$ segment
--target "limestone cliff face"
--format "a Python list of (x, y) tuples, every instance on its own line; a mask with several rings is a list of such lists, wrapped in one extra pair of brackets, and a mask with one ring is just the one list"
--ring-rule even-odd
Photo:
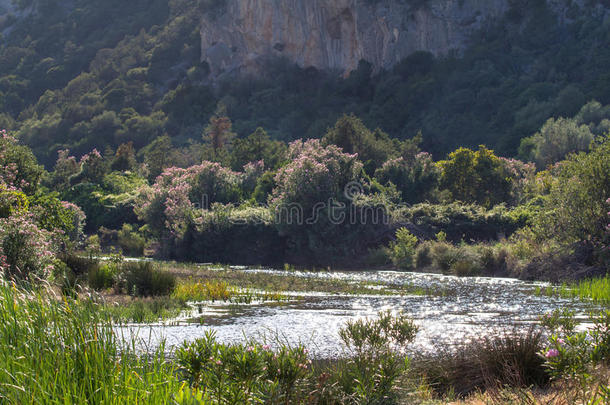
[(451, 50), (463, 48), (470, 34), (487, 21), (504, 14), (508, 7), (508, 0), (428, 0), (419, 6), (411, 6), (417, 1), (391, 0), (227, 0), (225, 9), (214, 18), (207, 16), (202, 19), (202, 61), (208, 62), (213, 76), (229, 72), (244, 72), (255, 71), (262, 61), (271, 56), (283, 56), (303, 67), (314, 67), (320, 69), (334, 69), (347, 73), (357, 67), (359, 61), (363, 59), (371, 63), (375, 69), (387, 68), (416, 51), (425, 50), (437, 55), (445, 54)]

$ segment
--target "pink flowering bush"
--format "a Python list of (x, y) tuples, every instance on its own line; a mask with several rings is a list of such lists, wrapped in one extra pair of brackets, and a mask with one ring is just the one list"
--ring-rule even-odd
[(31, 214), (18, 213), (7, 218), (0, 218), (0, 268), (6, 277), (27, 280), (43, 279), (49, 275), (53, 268), (54, 255), (57, 251), (57, 247), (54, 242), (56, 236), (51, 232), (39, 227)]
[(511, 203), (517, 204), (523, 201), (526, 196), (530, 194), (535, 186), (536, 174), (536, 167), (534, 163), (525, 163), (519, 160), (500, 157), (500, 161), (502, 162), (506, 175), (511, 179), (512, 185), (511, 195), (512, 199)]
[(260, 161), (251, 162), (245, 165), (243, 169), (243, 174), (241, 174), (242, 182), (242, 187), (245, 194), (249, 195), (253, 193), (257, 185), (259, 179), (265, 172), (265, 164), (263, 160), (258, 160)]
[(66, 190), (70, 185), (70, 179), (79, 172), (80, 168), (79, 164), (74, 156), (69, 156), (69, 149), (58, 150), (58, 158), (54, 167), (54, 171), (51, 175), (50, 186), (57, 190)]
[(107, 171), (102, 155), (94, 148), (90, 153), (83, 156), (80, 161), (81, 170), (81, 174), (82, 180), (86, 182), (97, 183), (101, 182), (104, 176)]
[(394, 184), (401, 193), (403, 201), (410, 203), (417, 203), (425, 201), (431, 201), (435, 199), (440, 175), (440, 170), (435, 164), (430, 154), (423, 152), (417, 154), (413, 160), (406, 160), (402, 157), (387, 161), (375, 172), (375, 176), (379, 182), (385, 185), (390, 183)]
[(39, 166), (34, 156), (29, 148), (18, 144), (17, 140), (6, 132), (6, 130), (0, 130), (0, 185), (3, 185), (10, 190), (20, 190), (29, 195), (34, 193), (37, 189), (43, 172), (43, 167)]
[(289, 163), (279, 170), (275, 178), (276, 186), (270, 198), (270, 205), (276, 215), (276, 223), (281, 234), (288, 235), (293, 246), (293, 251), (302, 257), (303, 253), (314, 253), (318, 256), (326, 254), (332, 257), (336, 254), (335, 247), (348, 245), (334, 243), (340, 238), (346, 238), (350, 235), (346, 232), (350, 224), (347, 218), (342, 216), (347, 214), (352, 202), (349, 197), (357, 197), (346, 194), (346, 187), (362, 184), (362, 163), (358, 161), (357, 155), (344, 153), (339, 147), (332, 145), (324, 147), (319, 140), (299, 140), (290, 144), (288, 154)]
[(216, 163), (204, 162), (202, 164), (185, 169), (173, 167), (165, 170), (156, 180), (155, 184), (151, 187), (145, 186), (140, 191), (135, 210), (138, 216), (147, 223), (151, 231), (158, 235), (169, 235), (180, 238), (192, 223), (197, 211), (209, 209), (212, 203), (228, 203), (240, 201), (240, 175)]
[(557, 311), (544, 315), (541, 320), (543, 327), (547, 328), (551, 335), (548, 346), (540, 353), (551, 376), (556, 379), (563, 379), (573, 385), (573, 390), (579, 398), (572, 402), (591, 403), (586, 398), (595, 397), (595, 391), (591, 392), (591, 387), (599, 386), (600, 379), (607, 382), (607, 377), (596, 372), (597, 366), (601, 364), (610, 364), (610, 311), (606, 310), (589, 316), (593, 327), (583, 331), (576, 331), (576, 323), (573, 312), (563, 311)]
[(290, 144), (288, 155), (289, 163), (279, 170), (275, 178), (277, 185), (272, 197), (272, 204), (302, 204), (305, 208), (310, 207), (319, 202), (327, 202), (329, 198), (343, 199), (344, 188), (350, 182), (360, 180), (362, 165), (357, 159), (357, 155), (344, 153), (337, 146), (331, 145), (324, 147), (319, 140), (298, 140)]

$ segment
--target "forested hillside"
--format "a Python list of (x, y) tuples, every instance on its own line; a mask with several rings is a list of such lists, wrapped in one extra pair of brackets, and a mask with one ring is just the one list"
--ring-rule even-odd
[(393, 138), (408, 139), (422, 131), (424, 148), (438, 158), (459, 146), (489, 145), (502, 155), (517, 156), (521, 138), (533, 135), (549, 117), (574, 116), (585, 103), (592, 100), (610, 104), (610, 23), (605, 2), (589, 1), (566, 8), (566, 15), (558, 16), (541, 0), (527, 2), (513, 1), (506, 16), (475, 35), (464, 53), (437, 58), (425, 52), (415, 53), (388, 71), (374, 72), (366, 62), (345, 79), (333, 72), (301, 69), (283, 60), (272, 61), (260, 77), (234, 78), (211, 84), (206, 63), (200, 63), (200, 16), (218, 11), (218, 1), (161, 0), (120, 2), (21, 0), (12, 14), (1, 18), (2, 42), (0, 53), (0, 126), (15, 131), (21, 140), (32, 147), (38, 159), (51, 169), (59, 149), (68, 149), (79, 157), (95, 148), (104, 151), (132, 141), (137, 152), (161, 136), (168, 135), (174, 147), (184, 148), (184, 161), (173, 162), (184, 167), (200, 159), (199, 146), (204, 128), (221, 102), (238, 138), (247, 136), (261, 126), (275, 139), (321, 138), (343, 113), (355, 113), (370, 128), (379, 128)]

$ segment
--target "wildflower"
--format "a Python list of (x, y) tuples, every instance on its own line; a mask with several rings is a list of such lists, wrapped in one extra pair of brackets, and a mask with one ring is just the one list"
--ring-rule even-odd
[(214, 363), (217, 365), (222, 365), (222, 361), (220, 360), (218, 360)]
[(263, 350), (268, 351), (270, 350), (270, 345), (266, 344), (262, 346)]
[(563, 339), (559, 338), (557, 341), (557, 343), (561, 345), (565, 344), (565, 341)]
[(549, 349), (545, 355), (545, 357), (548, 359), (554, 358), (558, 356), (559, 356), (559, 351), (556, 349)]

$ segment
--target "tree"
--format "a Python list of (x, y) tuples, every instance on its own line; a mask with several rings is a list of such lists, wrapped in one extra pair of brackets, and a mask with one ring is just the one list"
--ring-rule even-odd
[(421, 152), (408, 160), (402, 157), (385, 162), (382, 167), (375, 172), (375, 177), (381, 184), (386, 185), (393, 184), (401, 194), (403, 201), (413, 204), (425, 201), (430, 201), (435, 199), (440, 175), (440, 170), (428, 153)]
[(172, 150), (172, 140), (167, 136), (162, 136), (157, 138), (144, 148), (141, 151), (144, 157), (144, 162), (148, 169), (149, 173), (149, 179), (153, 180), (162, 173), (165, 169), (171, 165), (170, 161)]
[(135, 167), (136, 163), (134, 147), (133, 146), (133, 142), (128, 142), (119, 146), (113, 159), (111, 165), (111, 170), (116, 171), (126, 171), (131, 170)]
[(226, 108), (223, 104), (219, 104), (215, 113), (210, 119), (207, 127), (205, 128), (203, 136), (204, 141), (209, 144), (214, 152), (217, 153), (225, 147), (236, 136), (232, 131), (232, 123), (230, 119), (226, 114)]
[(286, 147), (284, 143), (279, 141), (273, 141), (269, 136), (265, 130), (259, 127), (250, 135), (246, 138), (242, 139), (236, 139), (233, 141), (230, 158), (231, 162), (231, 166), (233, 170), (240, 170), (248, 163), (262, 160), (267, 168), (276, 169), (284, 162), (286, 153)]
[(460, 148), (450, 154), (447, 160), (438, 162), (441, 169), (440, 187), (450, 191), (453, 198), (463, 202), (480, 204), (488, 208), (500, 203), (511, 201), (512, 181), (504, 163), (492, 151), (481, 145), (476, 152), (466, 148)]
[(360, 119), (353, 115), (345, 115), (338, 120), (333, 128), (329, 129), (323, 139), (326, 145), (332, 144), (341, 148), (344, 152), (352, 154), (358, 154), (359, 159), (364, 163), (364, 168), (367, 173), (371, 174), (387, 160), (389, 156), (395, 155), (395, 146), (391, 139), (379, 129), (373, 133), (364, 125)]
[(570, 153), (588, 150), (590, 145), (594, 138), (593, 134), (587, 125), (579, 125), (575, 119), (557, 118), (559, 119), (550, 118), (544, 125), (541, 130), (530, 138), (526, 138), (521, 142), (520, 152), (523, 157), (535, 161), (538, 167), (542, 169), (565, 158)]
[(587, 153), (582, 152), (571, 156), (565, 161), (559, 163), (551, 172), (554, 176), (550, 188), (549, 194), (545, 198), (542, 213), (537, 218), (535, 222), (540, 237), (545, 238), (552, 236), (564, 244), (586, 241), (597, 247), (600, 252), (607, 251), (610, 241), (610, 135), (606, 135), (593, 145), (591, 152)]
[(402, 269), (408, 270), (413, 268), (414, 266), (415, 249), (418, 242), (417, 237), (412, 234), (407, 228), (401, 228), (396, 231), (396, 240), (390, 245), (392, 259), (395, 265)]

